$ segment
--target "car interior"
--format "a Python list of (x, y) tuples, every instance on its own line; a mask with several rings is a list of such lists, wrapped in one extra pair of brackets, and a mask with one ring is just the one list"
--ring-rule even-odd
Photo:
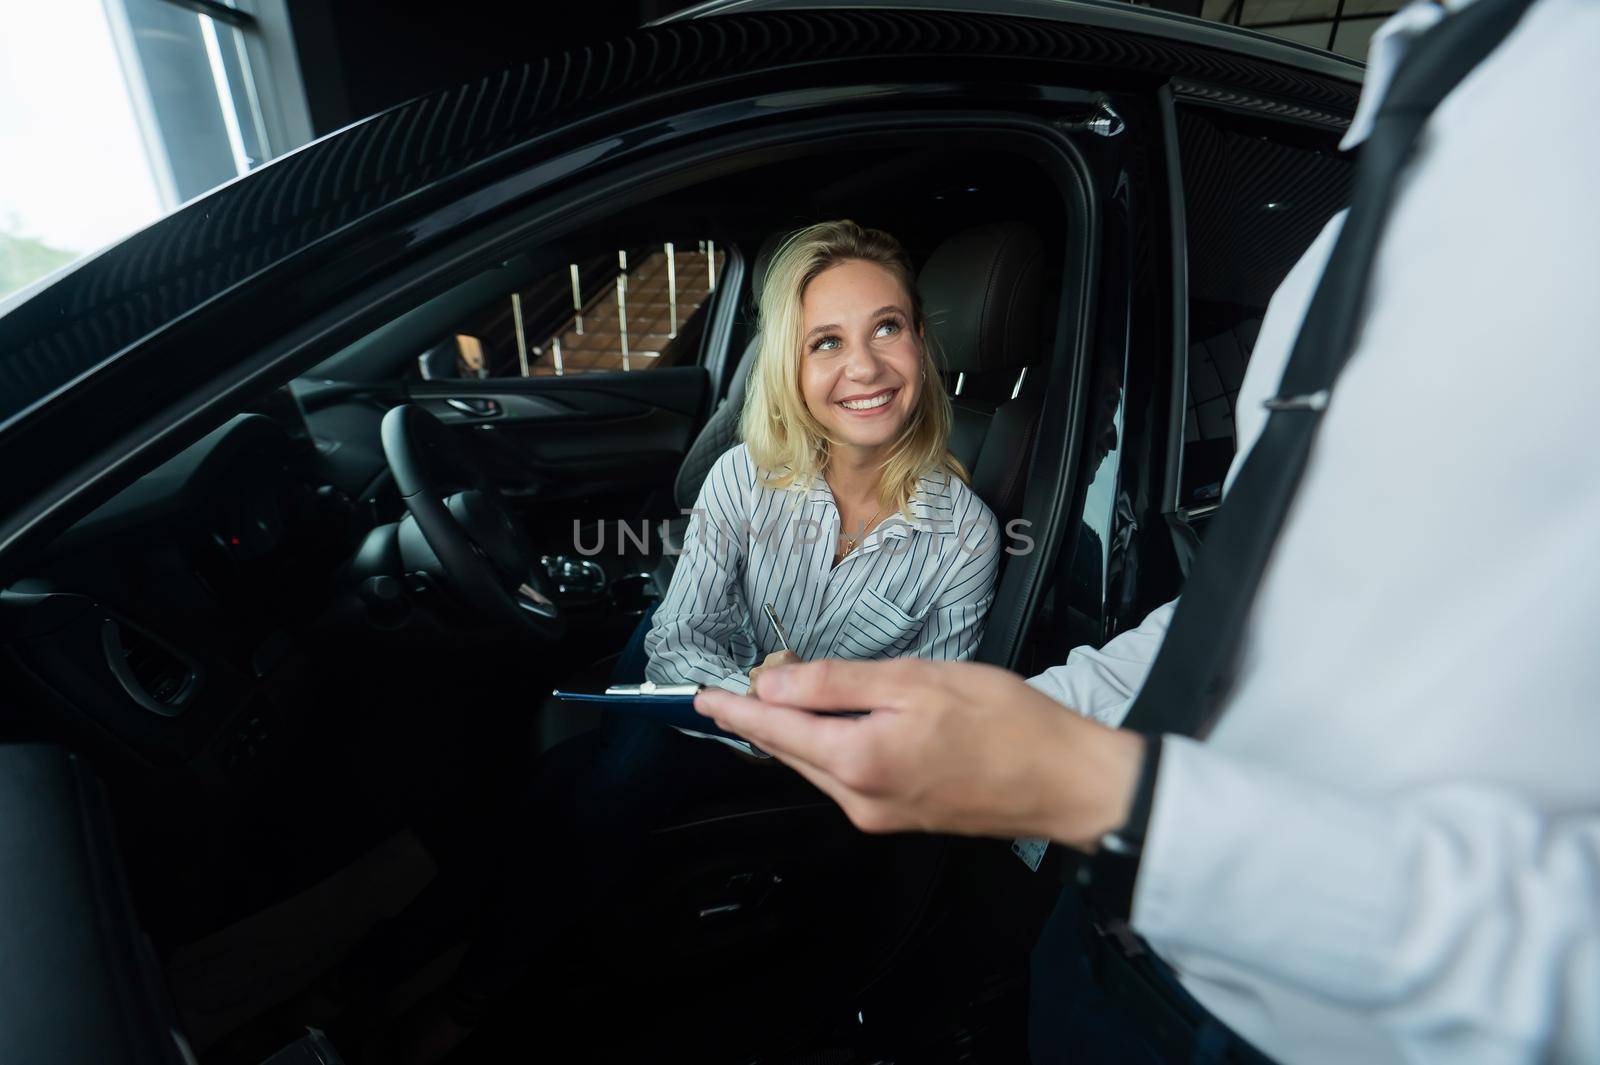
[[(1034, 462), (1042, 410), (1071, 398), (1068, 345), (1079, 315), (1061, 279), (1086, 238), (1071, 227), (1060, 177), (1034, 159), (932, 139), (871, 149), (827, 145), (612, 208), (604, 220), (503, 254), (277, 385), (74, 525), (29, 576), (0, 594), (0, 681), (33, 711), (3, 724), (8, 738), (57, 742), (73, 750), (0, 773), (80, 794), (78, 831), (115, 835), (125, 872), (110, 872), (143, 934), (120, 946), (167, 989), (166, 1008), (201, 1062), (258, 1062), (295, 1034), (265, 1023), (383, 921), (414, 925), (414, 952), (396, 963), (391, 1013), (438, 987), (459, 957), (498, 854), (518, 846), (518, 794), (541, 753), (598, 721), (548, 699), (556, 686), (598, 689), (644, 613), (670, 580), (685, 518), (713, 461), (737, 441), (737, 419), (755, 350), (754, 295), (780, 236), (810, 222), (845, 216), (897, 235), (912, 255), (956, 420), (951, 447), (1002, 524), (1031, 520), (1074, 471)], [(603, 912), (541, 915), (562, 929), (562, 949), (536, 960), (530, 985), (450, 1060), (499, 1062), (578, 1032), (595, 1060), (807, 1061), (1004, 1059), (1022, 1045), (1026, 952), (1058, 889), (995, 843), (930, 836), (864, 836), (800, 776), (782, 769), (760, 786), (653, 825), (647, 874)], [(1046, 576), (1028, 560), (1002, 556), (1003, 576), (980, 660), (1014, 665)], [(1202, 345), (1219, 372), (1243, 372), (1226, 341), (1251, 323), (1221, 319)]]

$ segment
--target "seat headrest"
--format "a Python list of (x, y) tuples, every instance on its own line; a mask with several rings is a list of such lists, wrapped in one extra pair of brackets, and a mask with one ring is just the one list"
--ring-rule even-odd
[(929, 328), (945, 371), (966, 373), (1014, 369), (1040, 361), (1041, 321), (1045, 266), (1042, 243), (1033, 229), (1019, 222), (1002, 222), (973, 227), (943, 241), (925, 263), (918, 280)]
[(770, 234), (761, 244), (752, 262), (751, 269), (751, 294), (750, 298), (752, 306), (759, 305), (760, 295), (766, 278), (766, 274), (773, 258), (785, 239), (789, 235), (786, 230)]

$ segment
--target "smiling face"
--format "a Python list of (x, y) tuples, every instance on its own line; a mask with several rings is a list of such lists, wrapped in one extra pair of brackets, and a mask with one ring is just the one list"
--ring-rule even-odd
[(802, 338), (800, 386), (807, 409), (838, 445), (873, 452), (894, 443), (921, 401), (923, 382), (923, 352), (921, 332), (912, 322), (912, 298), (894, 274), (878, 264), (854, 259), (825, 269), (806, 286), (802, 298)]

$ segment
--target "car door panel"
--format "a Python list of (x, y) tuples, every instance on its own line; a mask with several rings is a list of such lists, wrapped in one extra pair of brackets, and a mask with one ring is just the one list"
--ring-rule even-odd
[(669, 486), (702, 418), (710, 381), (702, 366), (685, 366), (629, 373), (593, 373), (554, 377), (431, 381), (409, 385), (410, 398), (451, 426), (473, 435), (473, 451), (507, 495), (558, 499), (598, 495), (644, 496)]
[(136, 923), (115, 846), (109, 808), (98, 782), (81, 758), (58, 747), (41, 744), (0, 744), (0, 877), (0, 939), (7, 965), (0, 981), (0, 1060), (11, 1062), (95, 1062), (107, 1065), (163, 1065), (190, 1060), (179, 1041), (177, 1023), (153, 954)]

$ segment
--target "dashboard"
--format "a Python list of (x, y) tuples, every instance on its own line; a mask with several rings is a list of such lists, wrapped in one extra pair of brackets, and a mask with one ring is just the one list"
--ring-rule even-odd
[(33, 575), (0, 593), (0, 643), (11, 671), (76, 734), (72, 737), (157, 768), (181, 767), (224, 787), (244, 784), (268, 762), (306, 706), (309, 634), (336, 594), (336, 573), (364, 531), (360, 508), (320, 473), (319, 451), (296, 405), (282, 403), (283, 393), (271, 414), (242, 413), (124, 490), (61, 536)]

